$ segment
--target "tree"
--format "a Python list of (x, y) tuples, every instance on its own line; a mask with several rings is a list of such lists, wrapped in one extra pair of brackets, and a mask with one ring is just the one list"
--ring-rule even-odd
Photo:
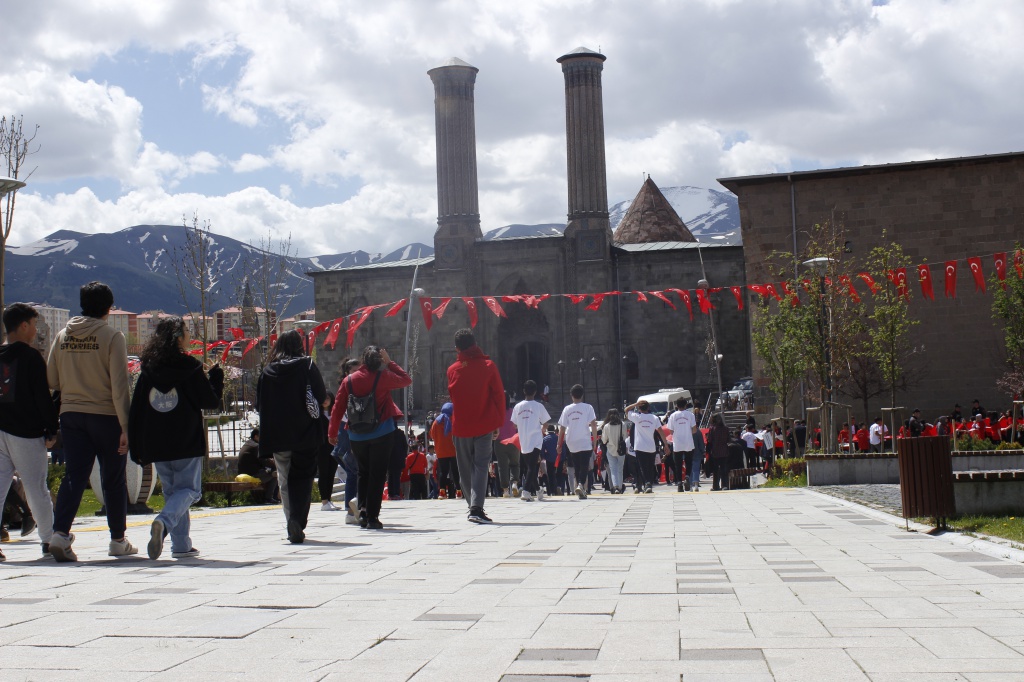
[[(0, 117), (0, 154), (7, 166), (3, 174), (14, 179), (21, 179), (22, 167), (28, 156), (39, 151), (39, 146), (33, 144), (39, 128), (37, 124), (30, 134), (24, 133), (23, 116)], [(5, 280), (6, 248), (12, 229), (17, 190), (12, 190), (3, 199), (0, 214), (0, 310), (5, 309)], [(0, 341), (4, 340), (7, 335), (0, 324)], [(34, 170), (25, 175), (25, 180), (31, 175)]]
[(878, 364), (870, 354), (862, 352), (847, 358), (845, 365), (845, 375), (843, 392), (853, 400), (860, 401), (863, 411), (863, 423), (870, 423), (870, 411), (869, 406), (871, 400), (885, 394), (887, 388), (878, 365)]
[(206, 321), (211, 312), (213, 279), (212, 240), (210, 236), (211, 228), (210, 220), (201, 221), (197, 213), (194, 213), (190, 223), (183, 215), (183, 228), (185, 232), (185, 244), (174, 248), (173, 262), (179, 291), (184, 309), (190, 313), (191, 331), (192, 337), (203, 342), (204, 353), (210, 341)]
[[(993, 295), (993, 303), (992, 307), (993, 317), (1003, 328), (1006, 371), (997, 384), (1012, 397), (1017, 398), (1024, 394), (1024, 317), (1021, 313), (1024, 308), (1024, 282), (1018, 269), (1016, 277), (1011, 272), (1003, 282), (994, 278), (991, 284)], [(1017, 243), (1015, 247), (1014, 266), (1019, 267), (1018, 262), (1024, 255), (1021, 244)]]
[(752, 338), (755, 350), (763, 364), (764, 370), (769, 380), (769, 387), (782, 407), (782, 418), (788, 418), (790, 399), (807, 367), (801, 329), (806, 317), (800, 309), (787, 303), (780, 304), (774, 312), (770, 303), (765, 300), (756, 304), (753, 311), (752, 328)]
[(896, 407), (896, 396), (917, 382), (917, 373), (912, 371), (912, 360), (918, 349), (911, 344), (910, 332), (920, 322), (911, 316), (909, 307), (910, 293), (909, 278), (901, 286), (897, 280), (898, 273), (911, 266), (911, 259), (905, 255), (900, 244), (888, 238), (884, 229), (879, 245), (873, 248), (867, 257), (866, 266), (878, 285), (878, 291), (872, 298), (869, 309), (867, 331), (870, 355), (878, 365), (891, 407)]
[(260, 238), (258, 244), (251, 244), (250, 254), (245, 263), (245, 279), (242, 284), (250, 282), (255, 306), (263, 309), (262, 315), (263, 321), (262, 328), (265, 334), (271, 334), (277, 321), (283, 319), (287, 310), (298, 294), (294, 289), (289, 293), (288, 281), (292, 274), (289, 268), (296, 256), (292, 246), (291, 234), (276, 240), (269, 230), (266, 236)]

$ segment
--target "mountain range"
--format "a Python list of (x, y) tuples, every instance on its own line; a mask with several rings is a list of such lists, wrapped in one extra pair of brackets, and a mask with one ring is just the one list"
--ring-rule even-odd
[[(187, 253), (186, 231), (181, 225), (138, 225), (114, 232), (90, 234), (61, 229), (36, 242), (7, 248), (5, 301), (30, 301), (78, 311), (77, 290), (82, 283), (97, 278), (111, 285), (117, 308), (137, 312), (152, 310), (185, 311), (175, 268), (176, 254)], [(290, 301), (285, 313), (286, 317), (313, 307), (313, 286), (306, 272), (421, 258), (434, 254), (432, 246), (416, 242), (382, 255), (360, 251), (304, 257), (269, 254), (272, 272), (282, 267), (281, 296)], [(739, 244), (739, 212), (735, 195), (717, 190), (685, 186), (662, 188), (663, 193), (698, 240), (732, 244)], [(210, 270), (209, 274), (210, 310), (238, 305), (245, 274), (253, 271), (265, 257), (256, 247), (213, 232), (209, 236)], [(484, 234), (484, 240), (562, 234), (565, 224), (513, 225), (493, 229)], [(632, 201), (622, 201), (609, 208), (612, 230), (618, 225)]]

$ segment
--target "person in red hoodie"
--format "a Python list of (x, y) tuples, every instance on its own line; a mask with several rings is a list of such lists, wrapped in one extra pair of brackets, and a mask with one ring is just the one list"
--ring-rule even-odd
[(449, 394), (453, 405), (452, 432), (463, 494), (469, 506), (468, 520), (473, 523), (492, 523), (483, 511), (488, 479), (488, 467), (491, 457), (491, 434), (504, 424), (506, 402), (503, 384), (496, 366), (476, 344), (475, 337), (470, 329), (462, 329), (456, 332), (454, 339), (458, 353), (457, 360), (447, 370)]

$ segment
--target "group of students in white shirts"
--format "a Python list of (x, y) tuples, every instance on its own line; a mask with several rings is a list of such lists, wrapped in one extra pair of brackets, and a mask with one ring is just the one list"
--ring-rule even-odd
[[(673, 435), (671, 449), (661, 438), (662, 423), (659, 417), (651, 413), (647, 401), (640, 401), (625, 408), (627, 419), (634, 424), (632, 439), (617, 410), (609, 410), (599, 436), (597, 418), (593, 407), (583, 401), (583, 387), (577, 383), (569, 390), (573, 402), (564, 408), (558, 420), (558, 457), (564, 459), (575, 475), (575, 493), (581, 500), (587, 497), (587, 476), (597, 449), (603, 444), (608, 474), (609, 491), (613, 494), (625, 493), (624, 472), (627, 455), (635, 456), (633, 471), (634, 485), (638, 493), (651, 493), (657, 480), (657, 456), (661, 450), (673, 468), (680, 492), (697, 488), (704, 449), (697, 447), (698, 431), (695, 415), (682, 400), (670, 417), (667, 426)], [(512, 411), (511, 420), (518, 430), (522, 457), (521, 464), (526, 467), (526, 480), (523, 487), (522, 500), (543, 499), (537, 482), (545, 424), (552, 419), (543, 404), (535, 400), (536, 384), (529, 380), (523, 388), (526, 399), (516, 404)], [(684, 461), (687, 473), (685, 482), (680, 474)]]

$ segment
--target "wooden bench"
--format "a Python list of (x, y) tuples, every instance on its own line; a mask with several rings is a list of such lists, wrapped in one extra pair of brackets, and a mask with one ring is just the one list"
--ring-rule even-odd
[(750, 477), (761, 472), (760, 468), (748, 468), (734, 469), (729, 471), (729, 489), (750, 488)]
[(235, 493), (246, 492), (262, 489), (262, 486), (247, 482), (229, 481), (221, 482), (206, 482), (203, 486), (205, 492), (213, 492), (225, 494), (227, 498), (228, 506), (232, 506), (233, 497)]

